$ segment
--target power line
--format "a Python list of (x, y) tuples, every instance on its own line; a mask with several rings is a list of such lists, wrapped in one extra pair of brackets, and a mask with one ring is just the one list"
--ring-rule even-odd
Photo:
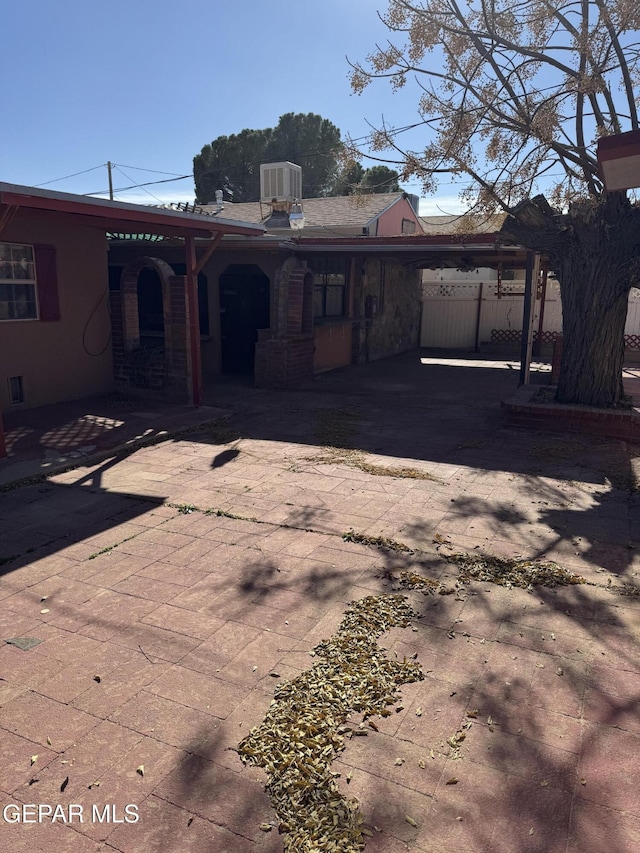
[[(144, 192), (156, 201), (162, 204), (162, 200), (149, 191), (142, 185), (138, 185)], [(128, 180), (134, 180), (130, 176), (125, 173), (120, 167), (114, 164), (115, 168)]]
[(113, 163), (114, 166), (153, 173), (157, 174), (172, 175), (178, 177), (182, 177), (177, 173), (172, 173), (172, 172), (149, 169), (138, 167), (129, 166), (125, 164), (121, 164)]
[(88, 173), (104, 167), (107, 165), (105, 164), (100, 164), (100, 165), (75, 173), (59, 178), (55, 179), (36, 185), (34, 185), (36, 188), (45, 186), (74, 177)]
[[(131, 189), (144, 188), (145, 186), (149, 186), (188, 179), (193, 179), (193, 175), (190, 174), (179, 177), (149, 182), (134, 184), (128, 187), (120, 188), (113, 191), (116, 192), (123, 192)], [(108, 192), (108, 190), (101, 190), (83, 194), (88, 196), (104, 194)], [(132, 179), (125, 175), (130, 181)], [(122, 171), (118, 166), (119, 171)]]

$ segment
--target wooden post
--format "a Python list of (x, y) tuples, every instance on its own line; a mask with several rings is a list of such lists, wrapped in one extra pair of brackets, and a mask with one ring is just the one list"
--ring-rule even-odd
[(478, 353), (480, 352), (479, 342), (481, 319), (482, 306), (483, 292), (483, 282), (480, 282), (479, 289), (478, 303), (476, 320), (475, 341), (475, 352)]
[(197, 284), (197, 262), (194, 237), (186, 236), (185, 240), (186, 260), (186, 276), (187, 304), (189, 316), (188, 332), (189, 346), (191, 357), (192, 387), (192, 402), (195, 407), (200, 407), (202, 403), (202, 379), (199, 314)]
[(535, 290), (539, 276), (540, 258), (539, 253), (527, 252), (526, 272), (521, 350), (520, 379), (520, 385), (528, 384), (530, 377), (530, 368), (532, 351)]
[(544, 312), (545, 308), (548, 273), (548, 261), (542, 265), (542, 280), (540, 288), (540, 308), (538, 322), (538, 334), (536, 343), (533, 348), (533, 353), (536, 357), (540, 356), (542, 349), (542, 339), (544, 328)]

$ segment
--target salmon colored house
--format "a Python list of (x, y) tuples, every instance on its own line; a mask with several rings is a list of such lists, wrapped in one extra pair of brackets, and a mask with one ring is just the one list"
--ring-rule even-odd
[[(108, 258), (108, 232), (164, 236), (181, 245), (183, 273), (167, 275), (161, 299), (168, 321), (167, 372), (177, 395), (198, 404), (201, 396), (201, 380), (196, 281), (200, 263), (210, 257), (224, 234), (259, 235), (264, 227), (200, 213), (152, 208), (0, 183), (0, 412), (17, 406), (34, 407), (111, 391), (117, 383), (113, 365), (139, 347), (135, 292), (126, 286), (122, 294), (121, 315), (126, 318), (126, 337), (116, 345), (109, 315)], [(196, 256), (195, 239), (205, 239), (207, 247), (199, 261)], [(0, 456), (4, 446), (0, 437)]]

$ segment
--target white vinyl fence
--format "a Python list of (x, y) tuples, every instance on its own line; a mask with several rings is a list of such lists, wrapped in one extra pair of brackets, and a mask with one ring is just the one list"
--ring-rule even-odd
[[(524, 280), (502, 281), (500, 288), (494, 270), (477, 270), (465, 277), (454, 270), (425, 270), (423, 275), (420, 345), (424, 347), (463, 349), (485, 348), (507, 344), (518, 347), (521, 339), (524, 299)], [(549, 352), (555, 336), (562, 332), (562, 310), (559, 283), (550, 278), (547, 283), (542, 329), (542, 343)], [(640, 290), (632, 289), (630, 296), (625, 335), (628, 350), (640, 350)], [(541, 300), (536, 299), (534, 305), (534, 341), (538, 335)]]

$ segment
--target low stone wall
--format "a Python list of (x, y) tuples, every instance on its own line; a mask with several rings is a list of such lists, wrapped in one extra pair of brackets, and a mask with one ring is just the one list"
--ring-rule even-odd
[(640, 441), (640, 410), (635, 408), (615, 410), (573, 405), (562, 405), (549, 402), (536, 402), (532, 399), (540, 392), (540, 386), (524, 385), (501, 404), (504, 412), (507, 425), (554, 431), (603, 436), (630, 441)]

